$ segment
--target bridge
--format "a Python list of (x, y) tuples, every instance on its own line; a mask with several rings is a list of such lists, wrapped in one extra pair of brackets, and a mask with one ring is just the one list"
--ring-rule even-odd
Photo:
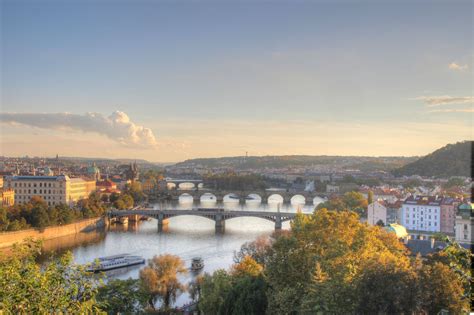
[(149, 199), (152, 201), (156, 201), (166, 196), (167, 196), (169, 200), (179, 200), (180, 196), (190, 196), (196, 202), (200, 201), (201, 197), (206, 194), (214, 196), (216, 202), (223, 202), (226, 196), (233, 196), (232, 198), (240, 203), (245, 203), (247, 197), (251, 195), (258, 195), (261, 199), (261, 203), (267, 203), (270, 197), (277, 197), (280, 201), (277, 203), (290, 203), (293, 198), (299, 198), (300, 200), (304, 200), (303, 204), (312, 205), (315, 197), (323, 199), (327, 199), (328, 195), (327, 193), (302, 191), (298, 192), (279, 190), (256, 190), (242, 191), (199, 189), (194, 189), (188, 190), (180, 189), (178, 190), (169, 190), (161, 191), (160, 197), (154, 194), (149, 194)]
[(158, 219), (158, 231), (163, 232), (163, 227), (168, 225), (168, 219), (177, 216), (190, 215), (204, 217), (209, 219), (215, 221), (215, 227), (216, 233), (223, 233), (225, 230), (225, 221), (229, 219), (240, 217), (256, 217), (268, 220), (275, 223), (275, 230), (281, 230), (283, 222), (293, 220), (297, 213), (291, 212), (246, 211), (234, 210), (225, 210), (221, 208), (211, 208), (207, 209), (201, 208), (196, 208), (184, 210), (173, 210), (169, 209), (157, 210), (149, 208), (144, 209), (118, 210), (111, 210), (107, 213), (109, 218), (117, 218), (125, 216), (134, 216), (136, 215)]

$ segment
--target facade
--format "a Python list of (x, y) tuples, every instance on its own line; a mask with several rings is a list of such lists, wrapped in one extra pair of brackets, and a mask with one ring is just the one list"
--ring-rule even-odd
[(8, 189), (0, 188), (0, 207), (2, 206), (6, 207), (13, 206), (15, 202), (15, 193), (13, 189)]
[(454, 234), (456, 215), (456, 210), (459, 203), (453, 198), (444, 198), (441, 204), (441, 213), (440, 232), (450, 235)]
[(444, 198), (436, 196), (415, 196), (417, 195), (408, 197), (403, 203), (402, 208), (402, 224), (409, 230), (414, 230), (424, 232), (440, 232), (441, 226), (441, 204)]
[(14, 190), (15, 196), (15, 203), (20, 204), (29, 202), (33, 196), (40, 196), (48, 205), (65, 204), (72, 204), (78, 201), (78, 200), (87, 198), (91, 192), (96, 190), (95, 181), (87, 181), (80, 178), (74, 178), (72, 179), (65, 175), (61, 175), (59, 176), (9, 176), (5, 177), (5, 187)]
[(401, 224), (402, 220), (402, 202), (401, 200), (397, 200), (396, 202), (391, 203), (385, 202), (384, 205), (386, 207), (387, 211), (387, 224), (394, 224), (396, 223)]
[(380, 202), (376, 201), (368, 205), (367, 223), (371, 225), (376, 225), (379, 221), (383, 222), (384, 225), (387, 225), (387, 210), (385, 206), (384, 206), (382, 202)]
[(461, 204), (458, 209), (458, 214), (455, 220), (455, 240), (459, 243), (470, 244), (474, 244), (474, 218), (472, 212), (472, 204)]
[(338, 193), (339, 191), (339, 186), (327, 184), (326, 187), (326, 192), (329, 193)]

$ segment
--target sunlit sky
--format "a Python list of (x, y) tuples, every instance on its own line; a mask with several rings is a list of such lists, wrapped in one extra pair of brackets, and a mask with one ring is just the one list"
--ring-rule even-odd
[(322, 155), (423, 155), (446, 144), (473, 138), (473, 1), (164, 1), (60, 0), (54, 1), (2, 0), (1, 5), (1, 72), (0, 155), (15, 156), (78, 156), (146, 159), (152, 161), (172, 162), (190, 158), (244, 155), (278, 155), (299, 154)]

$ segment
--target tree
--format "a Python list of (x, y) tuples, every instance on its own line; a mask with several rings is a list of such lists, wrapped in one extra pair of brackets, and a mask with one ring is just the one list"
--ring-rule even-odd
[(374, 195), (372, 190), (369, 190), (368, 195), (367, 203), (370, 204), (374, 203), (373, 202), (373, 199)]
[[(347, 211), (329, 211), (322, 209), (307, 217), (297, 215), (291, 225), (291, 232), (289, 236), (280, 237), (274, 242), (267, 259), (265, 274), (268, 280), (268, 309), (270, 313), (293, 313), (302, 310), (303, 305), (307, 310), (315, 311), (319, 307), (329, 313), (355, 313), (360, 298), (357, 285), (363, 271), (378, 265), (393, 265), (399, 268), (409, 268), (410, 262), (403, 245), (392, 235), (377, 227), (370, 227), (360, 223), (358, 217), (355, 213)], [(307, 281), (316, 278), (325, 280), (319, 280)]]
[(188, 273), (184, 263), (178, 256), (166, 254), (165, 255), (155, 256), (148, 261), (148, 266), (144, 267), (140, 272), (140, 278), (143, 284), (144, 288), (148, 295), (148, 302), (149, 306), (155, 309), (155, 305), (160, 299), (164, 310), (168, 310), (172, 304), (181, 293), (185, 291), (185, 286), (179, 281), (178, 276)]
[(142, 185), (138, 182), (133, 181), (132, 183), (128, 184), (125, 188), (123, 196), (124, 195), (130, 195), (132, 198), (134, 203), (139, 203), (145, 200), (145, 195), (142, 190), (141, 186)]
[(143, 305), (147, 303), (146, 294), (143, 290), (139, 279), (130, 279), (125, 280), (116, 279), (109, 281), (106, 285), (99, 287), (97, 297), (98, 305), (99, 303), (101, 309), (105, 311), (109, 314), (114, 314), (123, 313), (127, 314), (140, 313), (143, 309)]
[(438, 314), (443, 308), (453, 314), (467, 314), (469, 311), (469, 301), (464, 295), (465, 292), (462, 283), (456, 273), (447, 266), (439, 262), (428, 265), (424, 265), (421, 271), (421, 288), (423, 308), (427, 311), (428, 314)]
[(269, 237), (265, 236), (259, 236), (255, 241), (249, 242), (244, 243), (241, 247), (240, 251), (234, 253), (234, 262), (238, 263), (247, 256), (249, 256), (255, 260), (258, 264), (264, 264), (264, 260), (266, 255), (266, 251), (271, 247), (271, 241)]
[(98, 313), (99, 311), (95, 298), (99, 281), (89, 275), (83, 266), (73, 264), (73, 257), (71, 253), (67, 253), (58, 258), (53, 259), (41, 266), (34, 261), (40, 253), (41, 243), (30, 241), (23, 244), (15, 246), (11, 255), (1, 257), (0, 274), (0, 313), (11, 314), (81, 314)]
[(256, 277), (258, 276), (262, 273), (263, 267), (263, 266), (257, 263), (251, 256), (247, 255), (246, 255), (240, 262), (233, 265), (231, 269), (231, 275), (235, 277), (239, 277), (246, 276)]
[(249, 276), (245, 276), (236, 279), (230, 290), (227, 294), (222, 304), (219, 308), (219, 314), (244, 315), (249, 315), (256, 314), (254, 315), (265, 314), (267, 307), (267, 298), (265, 293), (266, 289), (266, 282), (262, 276), (253, 277)]
[(232, 279), (230, 275), (224, 270), (220, 269), (215, 271), (212, 275), (208, 274), (204, 274), (203, 279), (201, 286), (201, 297), (199, 303), (199, 309), (205, 314), (218, 314), (220, 308), (224, 302), (228, 293), (232, 287)]

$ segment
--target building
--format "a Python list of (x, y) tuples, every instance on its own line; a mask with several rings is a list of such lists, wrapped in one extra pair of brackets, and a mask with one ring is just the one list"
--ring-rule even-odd
[(326, 186), (326, 192), (329, 193), (338, 193), (339, 191), (339, 186), (328, 184)]
[(403, 203), (402, 208), (402, 220), (401, 224), (405, 226), (409, 230), (413, 230), (423, 232), (428, 232), (432, 233), (436, 232), (440, 232), (441, 224), (441, 204), (444, 198), (437, 196), (419, 196), (416, 195), (408, 197)]
[(384, 207), (383, 202), (376, 201), (368, 205), (367, 222), (368, 224), (372, 225), (376, 225), (380, 221), (385, 225), (387, 225), (387, 210), (385, 206)]
[(20, 204), (29, 202), (33, 196), (40, 196), (48, 205), (65, 204), (71, 205), (78, 201), (78, 200), (87, 198), (91, 192), (96, 190), (95, 180), (91, 181), (85, 180), (81, 178), (72, 178), (72, 179), (65, 175), (61, 175), (59, 176), (9, 176), (5, 177), (5, 187), (14, 190), (15, 198), (15, 203)]
[(403, 201), (402, 200), (398, 200), (394, 202), (384, 202), (384, 206), (386, 207), (387, 211), (387, 224), (401, 223), (402, 221), (402, 205)]
[(454, 235), (455, 224), (456, 216), (456, 210), (459, 203), (456, 199), (448, 197), (443, 199), (441, 206), (441, 213), (440, 232), (450, 235)]
[(15, 202), (15, 193), (13, 189), (8, 189), (0, 188), (0, 207), (4, 206), (5, 207), (13, 206)]
[(467, 204), (461, 204), (458, 208), (458, 214), (455, 220), (455, 239), (458, 243), (469, 244), (474, 244), (474, 218), (472, 212), (472, 204), (465, 203)]
[(133, 181), (138, 180), (139, 176), (139, 171), (136, 162), (134, 164), (130, 163), (129, 169), (125, 172), (125, 178), (128, 180)]

